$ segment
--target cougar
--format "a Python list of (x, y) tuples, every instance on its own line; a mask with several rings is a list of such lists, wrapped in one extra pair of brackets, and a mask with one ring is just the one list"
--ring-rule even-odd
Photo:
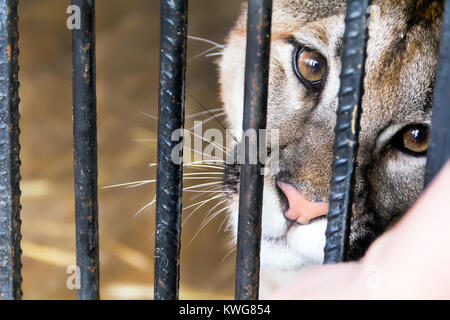
[[(265, 297), (273, 290), (304, 270), (322, 263), (329, 195), (341, 64), (346, 7), (345, 0), (273, 0), (273, 8), (267, 125), (268, 131), (279, 130), (279, 170), (267, 170), (264, 180), (261, 251), (261, 296)], [(374, 0), (370, 8), (369, 32), (358, 149), (356, 164), (348, 260), (359, 260), (373, 240), (394, 223), (410, 208), (422, 191), (430, 126), (432, 100), (439, 46), (444, 1), (432, 0)], [(229, 128), (237, 138), (242, 136), (247, 12), (245, 4), (239, 18), (229, 34), (219, 65), (220, 93)], [(239, 191), (239, 165), (228, 164), (225, 169), (223, 188), (228, 194), (230, 224), (236, 237), (237, 230)]]

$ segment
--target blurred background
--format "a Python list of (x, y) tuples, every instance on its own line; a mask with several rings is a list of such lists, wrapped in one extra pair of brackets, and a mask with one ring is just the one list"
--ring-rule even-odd
[[(24, 299), (76, 299), (76, 291), (67, 289), (67, 266), (75, 264), (75, 239), (73, 185), (72, 87), (71, 78), (71, 33), (66, 27), (68, 0), (22, 0), (19, 5), (20, 29), (20, 89), (22, 181), (23, 283)], [(149, 164), (156, 162), (156, 135), (157, 121), (151, 116), (157, 116), (159, 41), (159, 0), (96, 0), (97, 44), (97, 75), (99, 170), (99, 187), (155, 178), (155, 168)], [(151, 299), (153, 295), (154, 207), (138, 212), (154, 199), (155, 187), (153, 182), (136, 188), (119, 187), (99, 190), (99, 206), (101, 277), (101, 295), (103, 299)], [(231, 299), (233, 295), (235, 255), (230, 245), (230, 235), (224, 231), (225, 212), (221, 213), (200, 229), (207, 215), (218, 211), (217, 200), (212, 200), (197, 210), (183, 226), (181, 260), (181, 299)], [(188, 40), (187, 90), (191, 95), (187, 101), (187, 116), (203, 111), (198, 102), (208, 109), (219, 108), (216, 66), (214, 62), (217, 57), (196, 56), (214, 45), (195, 40)], [(216, 1), (204, 0), (189, 0), (189, 34), (222, 44), (239, 13), (241, 0)], [(185, 192), (183, 206), (188, 207), (212, 197), (212, 193), (199, 193)], [(190, 118), (186, 127), (192, 127), (192, 121), (208, 118), (207, 114)], [(186, 186), (210, 182), (212, 180), (188, 180)], [(222, 128), (214, 120), (203, 127)], [(197, 206), (193, 206), (183, 212), (185, 219)]]

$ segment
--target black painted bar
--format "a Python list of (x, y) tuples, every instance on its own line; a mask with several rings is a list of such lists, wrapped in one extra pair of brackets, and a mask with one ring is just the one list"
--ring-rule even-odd
[(72, 5), (80, 7), (81, 17), (81, 28), (72, 30), (73, 76), (73, 101), (74, 149), (75, 199), (77, 265), (80, 269), (80, 275), (81, 287), (78, 291), (78, 298), (82, 300), (92, 300), (99, 299), (99, 237), (98, 233), (97, 156), (96, 74), (95, 53), (95, 0), (72, 0)]
[(18, 23), (17, 8), (18, 2), (14, 0), (0, 0), (0, 300), (20, 299), (22, 295), (21, 285), (22, 281), (21, 272), (21, 250), (20, 245), (21, 235), (20, 230), (21, 226), (20, 213), (21, 208), (19, 183), (20, 179), (20, 163), (19, 155), (20, 151), (19, 138), (19, 101), (18, 90), (19, 86), (18, 75), (19, 68), (18, 63)]
[(179, 283), (179, 267), (182, 201), (182, 180), (183, 172), (182, 163), (172, 161), (171, 152), (180, 141), (171, 141), (172, 132), (184, 128), (185, 98), (186, 49), (187, 43), (187, 18), (188, 0), (161, 0), (161, 22), (159, 92), (158, 145), (157, 174), (155, 248), (154, 295), (155, 300), (171, 300), (178, 299)]
[(432, 121), (429, 150), (428, 148), (426, 171), (425, 178), (425, 187), (429, 184), (434, 177), (450, 158), (450, 110), (449, 106), (450, 98), (450, 0), (446, 0), (445, 5), (445, 9), (440, 46), (440, 56), (437, 71), (432, 110)]
[(335, 131), (334, 157), (332, 167), (331, 192), (329, 202), (328, 222), (326, 232), (326, 239), (324, 263), (327, 264), (345, 261), (348, 247), (348, 241), (352, 208), (352, 202), (355, 162), (358, 143), (358, 136), (363, 88), (365, 59), (368, 34), (367, 25), (368, 15), (367, 11), (371, 1), (365, 0), (347, 0), (347, 12), (345, 20), (344, 48), (342, 60), (342, 68), (340, 78), (339, 103), (337, 111), (337, 121)]
[[(264, 167), (258, 154), (258, 164), (249, 164), (248, 144), (244, 156), (245, 162), (241, 164), (240, 183), (239, 220), (238, 228), (236, 274), (235, 300), (258, 300), (259, 288), (260, 251), (261, 237), (261, 223), (264, 177), (262, 173)], [(249, 0), (248, 5), (247, 40), (245, 84), (243, 128), (244, 132), (250, 129), (258, 130), (266, 128), (268, 86), (272, 9), (272, 0)], [(258, 136), (258, 141), (249, 141), (249, 143), (263, 143), (262, 138)]]

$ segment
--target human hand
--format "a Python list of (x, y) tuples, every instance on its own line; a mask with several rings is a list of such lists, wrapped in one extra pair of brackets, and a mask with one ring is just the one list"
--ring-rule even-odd
[(362, 260), (356, 263), (345, 263), (333, 265), (325, 265), (304, 273), (288, 286), (281, 288), (274, 294), (273, 299), (450, 299), (450, 252), (449, 248), (450, 240), (449, 228), (450, 224), (450, 164), (447, 164), (405, 216), (391, 229), (384, 234), (373, 243)]

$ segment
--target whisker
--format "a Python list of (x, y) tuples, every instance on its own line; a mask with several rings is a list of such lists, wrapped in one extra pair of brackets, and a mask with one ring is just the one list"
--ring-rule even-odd
[[(200, 101), (187, 91), (186, 91), (189, 96), (199, 105), (206, 111), (209, 111)], [(215, 119), (225, 131), (227, 130), (226, 126), (220, 121), (216, 118), (215, 117), (212, 113), (209, 112), (211, 116), (215, 118)], [(234, 136), (233, 135), (234, 140), (238, 143), (238, 141), (236, 137)]]
[(132, 189), (137, 188), (141, 186), (146, 185), (150, 183), (156, 182), (156, 180), (149, 182), (144, 182), (138, 183), (134, 185), (127, 186), (124, 188)]
[(227, 207), (221, 209), (213, 214), (206, 222), (201, 225), (199, 229), (193, 237), (189, 243), (188, 246), (190, 246), (195, 239), (208, 223), (214, 219), (217, 216), (224, 211), (230, 207), (231, 206), (227, 206)]
[(184, 173), (183, 176), (187, 176), (204, 175), (223, 175), (223, 172), (203, 172), (197, 173), (199, 172), (196, 172), (192, 173)]
[(232, 248), (224, 257), (220, 262), (220, 264), (223, 264), (228, 257), (236, 250), (237, 246), (235, 244)]
[(209, 210), (206, 215), (202, 222), (202, 224), (205, 223), (205, 222), (208, 218), (211, 212), (221, 205), (227, 201), (227, 199), (224, 199), (220, 201), (210, 209)]
[[(205, 159), (206, 160), (197, 161), (186, 163), (183, 164), (183, 165), (188, 167), (194, 165), (198, 165), (206, 163), (206, 164), (211, 163), (212, 163), (217, 166), (218, 166), (222, 165), (219, 163), (225, 163), (225, 161), (220, 159), (213, 159), (209, 160)], [(157, 163), (149, 163), (149, 167), (156, 167), (157, 165)]]
[(190, 131), (197, 128), (198, 127), (213, 120), (218, 120), (215, 118), (225, 116), (226, 114), (226, 112), (216, 114), (213, 118), (212, 116), (208, 118), (201, 121), (200, 123), (196, 124), (187, 130), (189, 130)]
[(210, 109), (206, 111), (199, 112), (186, 116), (185, 119), (189, 119), (194, 118), (198, 116), (199, 116), (216, 112), (221, 111), (224, 109), (222, 108), (213, 108), (215, 109)]
[[(209, 114), (221, 111), (224, 109), (220, 107), (221, 108), (217, 108), (209, 109), (206, 111), (199, 112), (189, 115), (186, 116), (185, 119), (191, 119), (202, 115)], [(139, 112), (142, 114), (153, 119), (158, 120), (158, 117), (145, 112)], [(218, 114), (217, 116), (219, 116)]]
[[(221, 213), (228, 209), (229, 209), (230, 206), (225, 206), (227, 207), (221, 208), (221, 209), (217, 211), (213, 214), (203, 223), (201, 227), (202, 229), (210, 222)], [(199, 232), (201, 231), (200, 229)]]
[(214, 42), (214, 41), (199, 37), (190, 35), (188, 35), (188, 39), (195, 40), (206, 43), (211, 44), (218, 47), (224, 48), (224, 45), (218, 44), (220, 43)]
[(213, 196), (217, 194), (221, 194), (225, 196), (226, 196), (226, 193), (220, 191), (223, 191), (219, 189), (214, 189), (216, 190), (209, 190), (212, 191), (218, 191), (214, 193), (212, 192), (199, 192), (195, 193), (190, 197), (192, 201), (201, 199), (206, 197), (207, 198)]
[(134, 218), (135, 218), (143, 211), (150, 208), (156, 201), (156, 195), (153, 200), (149, 203), (147, 204), (138, 211), (135, 213)]
[(218, 231), (217, 229), (217, 234), (219, 234), (225, 222), (228, 222), (229, 218), (227, 215), (223, 220), (219, 226)]
[(156, 120), (158, 120), (158, 117), (152, 115), (145, 112), (141, 112), (141, 114), (142, 114)]
[(211, 48), (210, 48), (206, 50), (205, 50), (199, 54), (198, 54), (193, 57), (192, 57), (186, 61), (189, 63), (196, 59), (201, 57), (209, 53), (214, 50), (222, 48), (219, 46), (215, 46)]
[(187, 177), (182, 179), (187, 180), (218, 180), (218, 179), (222, 180), (222, 177)]
[[(141, 186), (146, 184), (153, 183), (157, 181), (156, 179), (151, 179), (153, 180), (146, 180), (129, 182), (118, 184), (101, 187), (101, 189), (108, 189), (120, 187), (124, 187), (133, 188)], [(197, 180), (206, 179), (204, 180), (213, 179), (221, 179), (221, 177), (191, 177), (187, 176), (189, 177), (183, 177), (183, 179), (188, 180)], [(200, 174), (209, 174), (206, 172), (202, 173)], [(190, 175), (189, 173), (186, 175)], [(216, 183), (220, 183), (222, 182), (218, 182)], [(196, 187), (198, 186), (194, 186), (192, 187)], [(204, 185), (199, 185), (202, 186)]]
[(192, 130), (184, 129), (187, 131), (197, 137), (202, 139), (203, 141), (208, 142), (209, 142), (214, 145), (218, 146), (220, 148), (225, 152), (225, 150), (230, 151), (232, 151), (225, 147), (220, 145), (209, 139), (207, 139), (191, 131)]
[(207, 58), (217, 56), (222, 56), (223, 54), (223, 52), (217, 52), (215, 53), (210, 53), (205, 56), (205, 57), (209, 57)]
[[(209, 217), (207, 221), (206, 219), (212, 210), (209, 211), (207, 216), (205, 218), (204, 222), (201, 223), (208, 223), (217, 216), (224, 211), (229, 209), (231, 206), (231, 204), (220, 209), (211, 215), (210, 218)], [(224, 204), (226, 204), (228, 199), (223, 199), (219, 204), (214, 207), (216, 208), (223, 205)]]
[[(220, 192), (224, 189), (223, 188), (220, 184), (219, 186), (215, 185), (217, 186), (210, 186), (203, 189), (203, 190), (208, 191), (215, 191)], [(191, 196), (190, 198), (191, 200), (195, 200), (204, 196), (208, 196), (207, 195), (206, 193), (198, 193), (196, 194)], [(224, 194), (225, 196), (225, 193)]]
[(200, 138), (204, 141), (211, 143), (213, 145), (218, 147), (224, 152), (228, 155), (230, 156), (232, 155), (228, 152), (232, 152), (231, 151), (230, 149), (220, 145), (209, 139), (208, 140), (205, 138), (191, 131), (186, 129), (189, 132), (195, 136), (199, 137)]
[(108, 189), (112, 188), (121, 187), (132, 186), (138, 184), (140, 185), (145, 184), (156, 182), (156, 179), (152, 179), (154, 180), (146, 180), (130, 182), (113, 185), (112, 185), (101, 187), (101, 189)]
[(222, 192), (223, 193), (231, 193), (231, 191), (212, 191), (196, 190), (186, 190), (186, 192), (199, 193), (218, 193)]
[(218, 182), (214, 182), (206, 183), (194, 186), (184, 188), (183, 191), (186, 191), (191, 190), (195, 188), (199, 188), (200, 187), (213, 185), (217, 184), (221, 184), (222, 182), (220, 181)]
[(226, 195), (218, 195), (216, 196), (215, 196), (206, 200), (203, 200), (190, 205), (186, 207), (183, 207), (182, 211), (189, 209), (198, 205), (202, 203), (205, 203), (209, 201), (214, 200), (221, 197), (223, 197)]
[(224, 169), (223, 167), (208, 165), (188, 165), (185, 167), (195, 169), (218, 169), (223, 171)]
[(155, 139), (136, 139), (132, 141), (136, 142), (156, 142), (159, 140)]
[[(220, 159), (216, 160), (203, 160), (197, 161), (186, 163), (184, 164), (187, 165), (192, 165), (208, 163), (214, 162), (218, 162), (225, 163), (225, 161)], [(218, 165), (220, 164), (216, 164), (214, 165)]]
[(191, 218), (194, 213), (207, 203), (213, 200), (220, 199), (220, 198), (226, 196), (224, 195), (218, 195), (209, 199), (198, 202), (194, 205), (184, 208), (187, 209), (196, 205), (198, 205), (188, 216), (184, 221), (182, 224), (183, 227), (187, 221)]
[(184, 147), (183, 149), (189, 151), (200, 154), (203, 156), (212, 158), (214, 158), (210, 160), (216, 159), (220, 160), (220, 159), (214, 156), (208, 155), (202, 152), (188, 147)]

